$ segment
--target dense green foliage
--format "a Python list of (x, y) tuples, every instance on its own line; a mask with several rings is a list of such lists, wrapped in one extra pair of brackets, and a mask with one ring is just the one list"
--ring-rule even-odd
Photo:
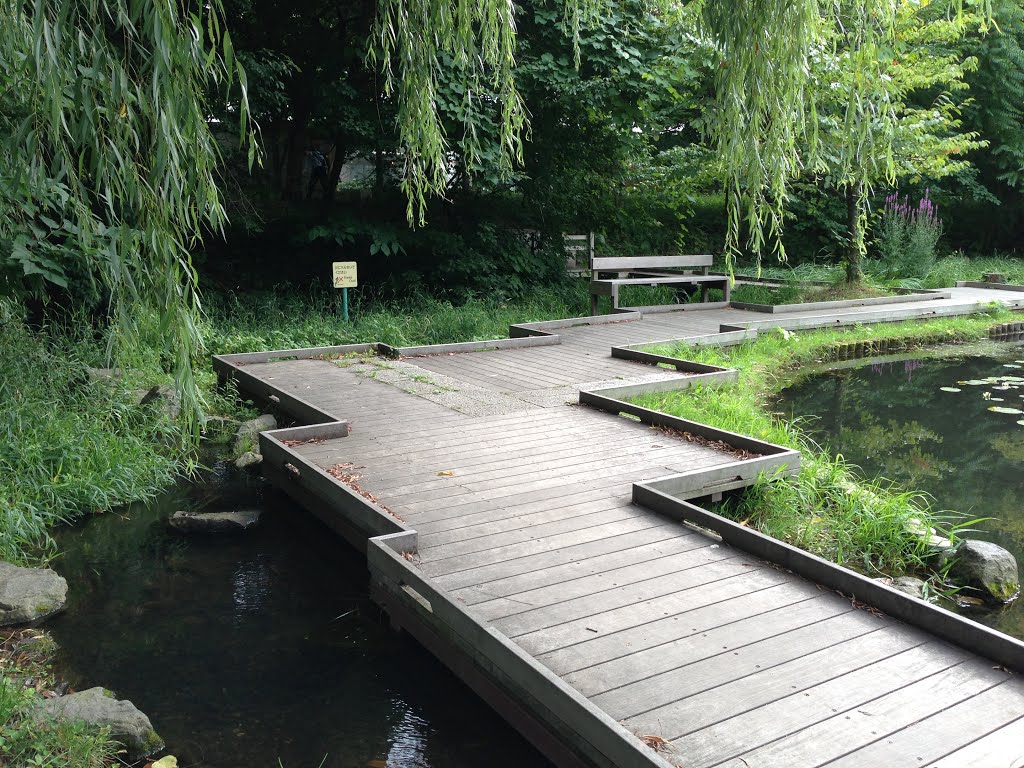
[[(208, 84), (223, 88), (236, 74), (231, 46), (216, 5), (188, 14), (176, 5), (146, 0), (140, 2), (83, 0), (79, 2), (3, 3), (0, 43), (0, 294), (39, 298), (55, 291), (63, 303), (102, 306), (119, 333), (110, 336), (112, 353), (125, 362), (144, 344), (161, 348), (167, 371), (177, 376), (184, 418), (196, 426), (202, 408), (192, 366), (198, 350), (196, 280), (190, 257), (205, 228), (220, 228), (225, 220), (215, 181), (218, 151), (208, 124), (205, 91)], [(232, 103), (232, 110), (245, 121), (245, 95)]]
[(986, 337), (994, 318), (1003, 314), (995, 310), (992, 317), (971, 317), (792, 333), (764, 333), (755, 341), (729, 348), (677, 346), (654, 351), (708, 364), (738, 368), (741, 376), (737, 385), (706, 387), (636, 398), (641, 405), (800, 450), (803, 462), (796, 477), (783, 483), (766, 476), (742, 496), (725, 504), (722, 512), (753, 525), (768, 534), (869, 574), (897, 575), (908, 570), (925, 570), (927, 551), (912, 529), (923, 523), (952, 533), (962, 520), (934, 513), (923, 495), (898, 489), (883, 482), (866, 483), (842, 458), (832, 458), (804, 436), (798, 425), (786, 422), (771, 412), (771, 398), (821, 359), (833, 344), (867, 340), (902, 339), (910, 347), (970, 341)]
[(138, 405), (132, 389), (153, 384), (136, 374), (120, 380), (90, 379), (88, 367), (103, 364), (103, 346), (68, 328), (54, 328), (32, 333), (9, 303), (0, 301), (0, 335), (4, 340), (4, 353), (0, 358), (0, 438), (6, 448), (0, 454), (0, 560), (20, 562), (53, 552), (47, 529), (57, 523), (150, 496), (169, 483), (182, 466), (171, 446), (180, 444), (179, 427), (155, 407)]
[(353, 320), (347, 323), (342, 318), (340, 296), (317, 289), (298, 289), (293, 287), (212, 301), (209, 305), (209, 319), (203, 328), (207, 347), (214, 353), (231, 353), (265, 349), (284, 349), (374, 341), (400, 346), (506, 338), (509, 324), (583, 315), (589, 298), (580, 285), (562, 290), (537, 291), (528, 299), (512, 302), (473, 299), (460, 306), (425, 296), (415, 296), (402, 303), (379, 302), (365, 306), (358, 302), (351, 309)]

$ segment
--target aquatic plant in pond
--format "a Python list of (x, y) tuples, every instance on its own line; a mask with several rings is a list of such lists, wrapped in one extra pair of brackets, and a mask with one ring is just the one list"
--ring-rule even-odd
[[(998, 414), (1020, 415), (1024, 414), (1024, 409), (1017, 407), (1024, 398), (1024, 388), (1024, 377), (1015, 375), (1000, 375), (983, 378), (962, 380), (957, 382), (957, 387), (948, 386), (940, 387), (940, 391), (955, 393), (964, 391), (959, 387), (987, 388), (981, 391), (981, 398), (987, 402), (998, 403), (1008, 402), (1008, 405), (991, 405), (986, 409)], [(1020, 360), (1013, 363), (1003, 363), (1004, 368), (1018, 369), (1022, 367)], [(1019, 420), (1017, 424), (1023, 424), (1024, 420)]]

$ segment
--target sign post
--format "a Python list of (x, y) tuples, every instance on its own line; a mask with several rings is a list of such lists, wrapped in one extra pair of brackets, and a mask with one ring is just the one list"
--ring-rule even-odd
[(332, 281), (334, 287), (342, 289), (343, 318), (345, 322), (349, 322), (348, 295), (348, 288), (353, 287), (357, 287), (357, 262), (332, 262)]

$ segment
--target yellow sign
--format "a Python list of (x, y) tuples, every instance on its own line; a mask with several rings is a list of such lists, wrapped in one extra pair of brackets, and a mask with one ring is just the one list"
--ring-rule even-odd
[(332, 262), (333, 287), (338, 288), (352, 288), (357, 287), (357, 262)]

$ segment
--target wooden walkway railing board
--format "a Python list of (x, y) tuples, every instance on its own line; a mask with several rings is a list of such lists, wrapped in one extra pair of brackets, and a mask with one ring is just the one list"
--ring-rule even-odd
[[(542, 745), (548, 728), (547, 751), (563, 765), (761, 768), (768, 766), (977, 766), (1024, 766), (1024, 687), (1016, 677), (986, 661), (864, 607), (631, 501), (631, 484), (702, 467), (727, 466), (735, 457), (714, 447), (687, 442), (612, 414), (547, 401), (537, 393), (594, 382), (680, 376), (672, 371), (609, 357), (611, 346), (714, 333), (722, 326), (765, 320), (753, 313), (728, 309), (645, 316), (642, 320), (560, 329), (560, 345), (407, 358), (405, 368), (510, 397), (516, 411), (474, 417), (460, 411), (456, 392), (447, 406), (329, 361), (305, 360), (245, 364), (243, 371), (350, 423), (350, 435), (293, 446), (294, 454), (325, 469), (343, 465), (356, 484), (418, 533), (416, 562), (393, 561), (408, 572), (408, 584), (381, 587), (393, 607), (406, 600), (402, 615), (433, 650), (470, 678), (497, 658), (521, 658), (550, 675), (548, 688), (499, 662), (492, 681), (475, 685), (512, 719), (533, 714), (547, 723), (518, 724)], [(993, 292), (955, 288), (952, 300), (914, 302), (914, 308), (972, 306)], [(622, 730), (666, 742), (665, 751), (625, 748)], [(474, 632), (487, 631), (474, 642), (452, 633), (455, 619)], [(491, 647), (487, 660), (471, 662), (475, 645)], [(562, 706), (559, 690), (576, 692)], [(786, 315), (820, 318), (821, 312)]]

